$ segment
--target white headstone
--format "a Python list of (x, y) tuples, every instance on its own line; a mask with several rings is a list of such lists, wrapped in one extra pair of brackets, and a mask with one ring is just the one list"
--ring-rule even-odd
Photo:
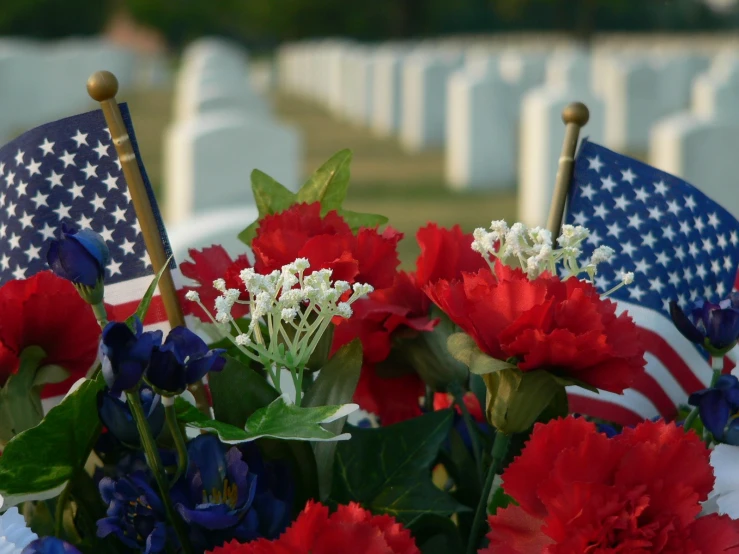
[(736, 154), (736, 145), (739, 141), (739, 63), (735, 63), (721, 72), (713, 73), (710, 79), (702, 79), (697, 82), (694, 90), (696, 111), (683, 113), (661, 120), (652, 130), (650, 145), (650, 163), (663, 170), (681, 177), (697, 187), (732, 213), (735, 217), (739, 218), (739, 196), (736, 192), (736, 176), (739, 172), (739, 158)]
[(607, 72), (603, 75), (604, 83), (602, 95), (605, 103), (605, 142), (607, 146), (621, 152), (645, 152), (648, 148), (650, 128), (663, 114), (663, 100), (660, 96), (662, 73), (650, 59), (615, 59), (607, 65)]
[(562, 111), (570, 102), (579, 101), (585, 103), (590, 111), (590, 121), (581, 133), (581, 137), (588, 137), (595, 142), (603, 142), (604, 106), (602, 100), (592, 93), (590, 87), (590, 69), (589, 58), (581, 53), (572, 54), (564, 53), (553, 57), (548, 68), (547, 82), (543, 87), (530, 91), (524, 98), (522, 103), (519, 147), (519, 190), (518, 194), (519, 220), (530, 226), (546, 226), (564, 135), (564, 125), (562, 121)]
[(447, 80), (450, 75), (462, 62), (458, 56), (447, 58), (439, 55), (423, 52), (409, 57), (404, 66), (403, 75), (402, 108), (400, 134), (401, 143), (409, 151), (416, 152), (431, 148), (443, 147), (445, 140), (447, 89)]
[(262, 118), (250, 116), (242, 111), (221, 111), (201, 115), (177, 122), (169, 129), (165, 138), (164, 173), (166, 204), (165, 216), (169, 224), (177, 224), (187, 220), (195, 213), (218, 207), (250, 204), (254, 202), (250, 184), (250, 175), (253, 169), (259, 169), (290, 189), (297, 189), (301, 176), (302, 140), (295, 128)]
[(168, 236), (175, 260), (183, 261), (188, 258), (188, 252), (190, 248), (200, 249), (213, 245), (221, 245), (233, 258), (242, 254), (247, 250), (246, 245), (238, 239), (238, 234), (248, 225), (259, 217), (257, 206), (248, 205), (240, 207), (224, 207), (199, 213), (177, 225), (170, 226), (168, 230)]
[(378, 52), (375, 64), (372, 95), (373, 99), (372, 128), (379, 136), (386, 136), (394, 134), (399, 130), (402, 113), (403, 67), (406, 57), (405, 52), (398, 49), (389, 49), (384, 51)]

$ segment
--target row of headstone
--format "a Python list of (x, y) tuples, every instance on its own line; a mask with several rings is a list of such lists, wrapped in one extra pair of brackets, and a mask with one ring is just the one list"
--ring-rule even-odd
[(136, 89), (166, 86), (168, 77), (166, 59), (158, 56), (141, 56), (132, 50), (96, 38), (88, 39), (70, 39), (53, 42), (44, 42), (21, 39), (0, 39), (0, 136), (0, 141), (4, 143), (24, 131), (34, 126), (94, 108), (95, 104), (87, 95), (85, 87), (88, 78), (93, 72), (103, 69), (113, 72), (118, 79), (121, 91)]
[(710, 180), (725, 182), (738, 157), (729, 155), (711, 164), (713, 175), (702, 179), (700, 173), (710, 171), (697, 160), (714, 160), (721, 147), (706, 146), (719, 141), (725, 150), (737, 140), (734, 112), (733, 58), (722, 56), (706, 74), (722, 43), (709, 38), (693, 42), (667, 41), (661, 46), (649, 41), (607, 41), (588, 52), (571, 46), (548, 47), (502, 46), (498, 44), (404, 43), (369, 46), (335, 39), (288, 45), (279, 52), (280, 85), (288, 91), (320, 103), (337, 117), (370, 128), (380, 136), (395, 136), (408, 152), (444, 148), (446, 181), (455, 189), (509, 189), (518, 185), (519, 219), (532, 226), (546, 223), (563, 138), (562, 109), (573, 100), (587, 103), (592, 116), (582, 135), (613, 149), (650, 160), (712, 191), (716, 186)]
[[(255, 218), (256, 210), (250, 180), (251, 171), (258, 169), (294, 191), (301, 182), (303, 156), (302, 137), (296, 129), (277, 120), (266, 98), (255, 90), (248, 53), (238, 45), (221, 39), (205, 38), (190, 44), (183, 54), (175, 88), (173, 121), (164, 136), (164, 216), (169, 228), (175, 256), (183, 259), (187, 248), (227, 242)], [(238, 247), (234, 239), (228, 244), (230, 249)]]

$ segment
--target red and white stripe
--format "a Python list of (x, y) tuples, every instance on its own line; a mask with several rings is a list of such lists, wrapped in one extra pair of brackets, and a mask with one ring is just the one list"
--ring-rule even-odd
[[(617, 314), (628, 311), (640, 330), (646, 350), (646, 371), (644, 377), (621, 395), (602, 391), (598, 394), (575, 387), (568, 388), (571, 412), (582, 413), (624, 425), (631, 425), (653, 417), (675, 418), (679, 404), (686, 404), (688, 396), (693, 392), (705, 388), (710, 384), (712, 372), (709, 362), (702, 357), (691, 342), (681, 335), (668, 316), (642, 306), (618, 300)], [(728, 372), (736, 366), (737, 348), (725, 356), (724, 371)]]

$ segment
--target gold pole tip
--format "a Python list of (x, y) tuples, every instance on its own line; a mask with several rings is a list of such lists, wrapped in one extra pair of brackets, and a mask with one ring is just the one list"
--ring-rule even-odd
[(565, 107), (562, 113), (562, 119), (565, 124), (573, 123), (580, 127), (585, 126), (589, 120), (589, 111), (586, 105), (580, 102), (573, 102)]
[(88, 78), (87, 85), (87, 90), (89, 95), (96, 101), (101, 102), (114, 98), (118, 91), (118, 80), (110, 71), (97, 71)]

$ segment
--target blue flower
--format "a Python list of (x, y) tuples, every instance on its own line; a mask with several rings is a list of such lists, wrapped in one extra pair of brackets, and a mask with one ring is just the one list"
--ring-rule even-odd
[(244, 542), (258, 537), (258, 513), (251, 509), (256, 491), (256, 478), (242, 458), (242, 454), (237, 447), (226, 448), (215, 435), (206, 434), (198, 436), (188, 444), (189, 468), (186, 476), (177, 483), (171, 492), (175, 507), (189, 527), (191, 542), (198, 548), (208, 550), (234, 539)]
[(688, 402), (691, 406), (697, 406), (701, 420), (706, 428), (712, 433), (715, 438), (722, 440), (724, 436), (724, 430), (733, 411), (739, 409), (739, 379), (732, 375), (721, 375), (713, 387), (696, 392), (690, 395)]
[(167, 395), (173, 395), (182, 393), (188, 385), (198, 382), (206, 374), (211, 371), (221, 371), (227, 361), (220, 355), (226, 351), (222, 349), (209, 350), (205, 342), (194, 333), (185, 327), (180, 326), (171, 330), (163, 344), (152, 352), (150, 365), (146, 372), (146, 380), (158, 392)]
[(21, 552), (21, 554), (81, 554), (81, 552), (74, 546), (56, 537), (48, 536), (33, 541), (24, 548)]
[(104, 240), (99, 234), (87, 229), (78, 231), (62, 223), (62, 235), (60, 239), (51, 242), (47, 255), (47, 261), (50, 267), (55, 274), (77, 285), (84, 285), (88, 287), (94, 287), (98, 282), (104, 280), (104, 272), (110, 258), (109, 250)]
[(107, 517), (97, 521), (97, 537), (104, 538), (113, 534), (127, 547), (149, 554), (155, 554), (164, 550), (167, 537), (167, 528), (165, 524), (165, 510), (161, 500), (151, 487), (144, 473), (133, 473), (127, 477), (116, 480), (106, 477), (100, 481), (99, 488), (103, 501), (108, 504)]
[(138, 385), (149, 362), (153, 349), (161, 343), (162, 335), (161, 331), (148, 332), (144, 333), (141, 321), (135, 317), (135, 333), (125, 323), (117, 322), (110, 322), (103, 330), (100, 348), (100, 355), (102, 362), (102, 370), (106, 383), (113, 394), (132, 389)]
[(291, 471), (288, 464), (283, 460), (276, 460), (265, 464), (259, 449), (255, 443), (251, 442), (239, 445), (242, 456), (248, 467), (250, 473), (255, 475), (257, 479), (256, 491), (252, 505), (252, 510), (258, 514), (258, 528), (259, 536), (269, 539), (277, 538), (285, 530), (292, 520), (291, 514), (295, 490)]
[[(127, 446), (138, 447), (140, 443), (139, 434), (126, 400), (108, 391), (101, 391), (98, 395), (98, 411), (101, 421), (116, 438)], [(162, 429), (165, 421), (165, 413), (160, 396), (156, 394), (148, 387), (141, 387), (139, 393), (142, 405), (154, 437), (158, 436)]]
[(735, 346), (739, 335), (739, 293), (732, 293), (729, 297), (716, 304), (704, 300), (700, 300), (696, 302), (690, 312), (690, 318), (685, 314), (674, 301), (670, 302), (670, 313), (673, 321), (678, 330), (690, 341), (703, 346), (713, 356), (722, 355)]

